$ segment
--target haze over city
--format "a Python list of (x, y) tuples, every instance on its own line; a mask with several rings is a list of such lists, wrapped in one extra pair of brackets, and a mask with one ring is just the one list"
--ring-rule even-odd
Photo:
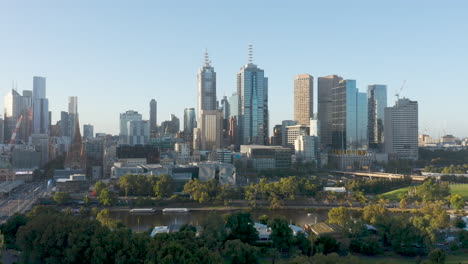
[[(365, 92), (369, 84), (386, 84), (388, 88), (388, 106), (393, 105), (396, 99), (395, 93), (406, 79), (401, 95), (419, 102), (419, 132), (437, 137), (448, 133), (459, 137), (468, 136), (468, 128), (463, 109), (468, 93), (464, 77), (468, 68), (467, 35), (463, 34), (468, 26), (465, 14), (468, 4), (464, 1), (426, 1), (422, 2), (394, 1), (383, 3), (372, 1), (331, 1), (324, 3), (306, 1), (285, 5), (281, 2), (260, 1), (252, 2), (220, 3), (216, 1), (176, 3), (145, 1), (138, 4), (121, 1), (85, 1), (75, 2), (49, 1), (7, 1), (0, 3), (0, 82), (0, 98), (4, 97), (15, 82), (19, 90), (32, 90), (32, 76), (43, 76), (47, 78), (47, 92), (53, 123), (60, 119), (60, 112), (67, 109), (68, 96), (78, 96), (80, 117), (80, 122), (93, 124), (96, 132), (118, 134), (119, 114), (131, 109), (141, 113), (148, 120), (149, 98), (158, 100), (158, 123), (169, 118), (171, 112), (182, 119), (185, 107), (196, 107), (197, 72), (203, 63), (203, 52), (207, 49), (217, 76), (218, 100), (224, 95), (229, 96), (236, 91), (236, 74), (247, 61), (247, 44), (254, 44), (253, 59), (269, 79), (269, 96), (270, 128), (292, 117), (294, 76), (300, 73), (310, 73), (314, 78), (314, 106), (316, 114), (317, 77), (332, 74), (355, 80), (360, 91)], [(5, 106), (0, 99), (0, 110)]]

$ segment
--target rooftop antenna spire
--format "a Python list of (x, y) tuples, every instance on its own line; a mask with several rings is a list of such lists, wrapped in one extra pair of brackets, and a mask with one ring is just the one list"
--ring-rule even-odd
[(211, 62), (209, 58), (208, 52), (206, 48), (205, 47), (205, 52), (204, 57), (205, 61), (205, 65), (209, 65)]
[(254, 45), (250, 44), (248, 46), (248, 62), (251, 63), (253, 62), (253, 46)]

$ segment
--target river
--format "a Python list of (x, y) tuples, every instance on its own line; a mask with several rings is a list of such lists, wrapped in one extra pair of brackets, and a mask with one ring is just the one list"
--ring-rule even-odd
[[(111, 211), (111, 217), (122, 222), (133, 230), (136, 231), (144, 231), (152, 229), (156, 226), (181, 225), (188, 224), (196, 226), (200, 225), (210, 212), (205, 210), (194, 210), (187, 213), (163, 213), (160, 211), (150, 214), (133, 214), (126, 211)], [(261, 215), (268, 215), (270, 218), (283, 217), (291, 223), (302, 227), (306, 224), (323, 221), (327, 219), (327, 210), (312, 210), (296, 209), (278, 210), (257, 209), (253, 210), (217, 210), (212, 211), (223, 216), (236, 211), (243, 211), (250, 212), (255, 222)]]

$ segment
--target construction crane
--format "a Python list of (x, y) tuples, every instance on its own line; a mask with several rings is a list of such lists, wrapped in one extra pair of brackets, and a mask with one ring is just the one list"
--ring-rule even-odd
[(406, 83), (406, 80), (404, 80), (402, 85), (399, 90), (395, 93), (396, 98), (397, 96), (397, 101), (399, 100), (399, 96), (403, 89)]
[(9, 143), (10, 146), (14, 144), (16, 139), (16, 136), (18, 132), (23, 119), (23, 115), (21, 115), (18, 120), (16, 125), (14, 129), (10, 140)]

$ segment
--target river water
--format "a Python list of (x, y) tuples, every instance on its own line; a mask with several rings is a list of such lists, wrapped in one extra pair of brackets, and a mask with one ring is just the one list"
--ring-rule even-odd
[[(181, 225), (186, 224), (197, 226), (201, 224), (206, 217), (211, 211), (203, 210), (194, 210), (187, 213), (163, 213), (160, 211), (150, 214), (133, 214), (126, 211), (112, 211), (111, 214), (112, 218), (122, 221), (127, 226), (136, 231), (144, 231), (152, 229), (156, 226)], [(278, 210), (257, 209), (253, 210), (215, 210), (214, 212), (223, 216), (238, 211), (250, 212), (255, 222), (261, 215), (267, 215), (271, 218), (281, 217), (285, 219), (290, 223), (304, 227), (305, 224), (313, 224), (315, 221), (320, 222), (327, 219), (327, 210), (310, 210), (298, 209)]]

